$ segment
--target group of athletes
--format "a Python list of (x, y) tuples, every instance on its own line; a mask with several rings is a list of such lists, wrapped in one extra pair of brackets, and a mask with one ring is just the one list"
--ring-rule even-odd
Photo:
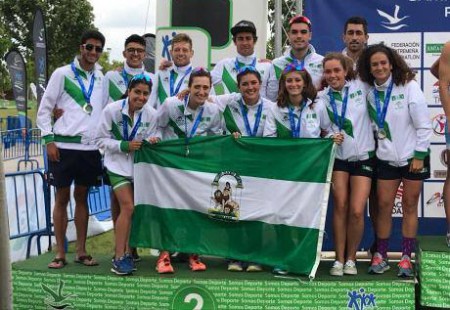
[[(392, 221), (392, 210), (398, 186), (403, 182), (402, 258), (398, 266), (399, 277), (412, 277), (411, 253), (414, 249), (418, 223), (418, 201), (424, 179), (430, 178), (430, 137), (432, 132), (427, 103), (413, 72), (395, 50), (381, 44), (367, 46), (368, 34), (366, 19), (352, 16), (345, 23), (343, 37), (346, 48), (341, 52), (334, 52), (320, 56), (311, 44), (312, 26), (308, 17), (297, 15), (290, 20), (288, 29), (289, 47), (284, 55), (271, 61), (257, 58), (254, 51), (258, 33), (252, 21), (239, 21), (231, 30), (237, 54), (218, 62), (211, 72), (204, 68), (193, 68), (191, 62), (194, 52), (192, 40), (182, 32), (173, 37), (170, 53), (173, 60), (162, 62), (156, 74), (146, 72), (143, 65), (146, 41), (139, 35), (132, 35), (126, 39), (123, 54), (125, 60), (123, 68), (103, 74), (97, 62), (105, 45), (105, 37), (98, 31), (86, 31), (81, 39), (80, 53), (71, 64), (56, 69), (50, 79), (38, 111), (37, 122), (46, 143), (49, 168), (49, 180), (57, 189), (53, 216), (57, 254), (47, 267), (59, 269), (67, 264), (64, 241), (67, 224), (67, 207), (70, 197), (70, 186), (74, 181), (75, 223), (77, 234), (75, 262), (88, 266), (99, 264), (85, 249), (88, 218), (87, 198), (89, 187), (98, 184), (103, 174), (101, 150), (108, 180), (113, 190), (112, 209), (115, 231), (115, 250), (111, 271), (119, 275), (132, 274), (140, 255), (128, 243), (134, 206), (133, 191), (133, 155), (147, 139), (151, 144), (170, 139), (188, 139), (194, 136), (231, 134), (238, 140), (241, 136), (289, 138), (330, 138), (338, 145), (332, 178), (333, 214), (333, 235), (335, 243), (336, 259), (330, 271), (333, 276), (357, 275), (356, 253), (364, 232), (364, 215), (366, 203), (371, 194), (370, 212), (375, 234), (369, 273), (380, 274), (389, 269), (387, 254)], [(432, 69), (441, 79), (441, 97), (445, 111), (450, 114), (450, 102), (448, 93), (450, 48), (448, 43), (440, 59)], [(161, 250), (156, 266), (158, 273), (174, 273), (171, 253)], [(261, 271), (261, 266), (257, 263), (229, 260), (228, 271)], [(189, 254), (187, 260), (192, 271), (207, 270), (197, 254)], [(283, 273), (289, 272), (275, 267), (274, 272)], [(450, 219), (447, 239), (450, 246)]]

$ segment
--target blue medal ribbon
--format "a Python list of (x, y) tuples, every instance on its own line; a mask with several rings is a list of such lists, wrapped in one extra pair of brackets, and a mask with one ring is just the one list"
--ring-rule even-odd
[(192, 67), (189, 67), (186, 71), (184, 75), (179, 81), (175, 89), (174, 90), (175, 82), (175, 74), (174, 70), (171, 70), (170, 73), (170, 96), (174, 96), (178, 93), (185, 78), (189, 75), (192, 70)]
[(85, 101), (85, 105), (83, 105), (83, 107), (90, 104), (90, 99), (93, 91), (95, 79), (95, 74), (92, 74), (88, 91), (86, 91), (86, 89), (82, 80), (75, 66), (75, 64), (73, 61), (71, 64), (71, 68), (75, 76), (82, 91)]
[(296, 66), (300, 66), (300, 69), (304, 69), (305, 63), (305, 58), (304, 58), (300, 61), (292, 55), (292, 51), (290, 55), (292, 60), (292, 61)]
[(246, 130), (248, 136), (255, 137), (257, 133), (261, 118), (262, 114), (263, 103), (259, 104), (255, 118), (254, 126), (253, 127), (253, 131), (250, 127), (249, 121), (248, 118), (248, 112), (241, 99), (239, 102), (241, 112)]
[[(239, 72), (240, 68), (239, 62), (237, 57), (236, 56), (234, 65), (235, 67), (235, 71), (238, 72)], [(247, 65), (255, 68), (257, 67), (255, 67), (256, 65), (256, 57), (255, 57), (250, 65)]]
[(374, 88), (375, 103), (377, 115), (377, 123), (378, 127), (380, 130), (384, 130), (384, 124), (389, 104), (391, 95), (393, 88), (394, 83), (392, 79), (387, 89), (383, 104), (383, 106), (381, 109), (380, 102), (381, 104), (379, 94), (376, 88)]
[[(186, 144), (187, 144), (189, 139), (193, 137), (201, 121), (204, 109), (202, 106), (195, 120), (190, 132), (188, 135), (187, 122), (187, 118), (186, 114), (184, 114), (185, 122), (185, 126)], [(188, 96), (186, 96), (184, 100), (185, 102), (185, 109), (187, 108), (188, 104)]]
[(304, 100), (302, 105), (300, 109), (300, 113), (297, 124), (295, 121), (295, 117), (294, 108), (291, 106), (288, 107), (291, 132), (293, 138), (300, 138), (301, 127), (301, 123), (302, 113), (304, 109), (306, 106), (306, 100)]
[(128, 88), (129, 81), (127, 71), (126, 73), (125, 69), (122, 70), (122, 75), (126, 88)]
[[(140, 126), (142, 117), (142, 113), (143, 112), (139, 113), (137, 120), (133, 128), (132, 129), (130, 136), (128, 136), (128, 129), (127, 114), (126, 116), (123, 112), (122, 115), (122, 121), (123, 135), (123, 139), (126, 141), (132, 141), (135, 137)], [(126, 103), (126, 99), (124, 99), (122, 103), (122, 111), (124, 108)]]
[(344, 125), (345, 117), (347, 108), (348, 98), (348, 87), (344, 87), (344, 97), (342, 103), (341, 115), (339, 116), (337, 111), (337, 107), (335, 99), (333, 95), (333, 92), (330, 87), (330, 89), (328, 94), (330, 98), (330, 104), (332, 108), (334, 117), (335, 123), (338, 127), (340, 133)]

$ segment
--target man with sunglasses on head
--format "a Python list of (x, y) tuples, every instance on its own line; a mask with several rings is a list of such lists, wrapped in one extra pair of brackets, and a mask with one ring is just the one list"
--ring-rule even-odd
[(273, 60), (269, 75), (267, 94), (269, 100), (276, 101), (278, 93), (279, 81), (281, 74), (286, 66), (291, 63), (295, 63), (301, 68), (305, 70), (309, 73), (316, 88), (319, 89), (321, 86), (322, 72), (323, 74), (322, 62), (323, 56), (316, 53), (315, 49), (310, 43), (312, 37), (311, 24), (310, 20), (304, 16), (296, 15), (289, 22), (288, 38), (290, 45), (290, 50), (284, 55)]
[(191, 61), (194, 54), (192, 39), (186, 33), (179, 33), (174, 36), (172, 40), (170, 54), (173, 62), (164, 62), (161, 68), (165, 69), (158, 70), (155, 77), (155, 81), (150, 100), (153, 107), (157, 109), (162, 105), (166, 98), (171, 97), (176, 95), (187, 87), (190, 75), (192, 71), (192, 66)]
[(239, 89), (237, 83), (237, 74), (242, 67), (249, 66), (255, 67), (260, 74), (261, 78), (261, 82), (260, 95), (265, 98), (271, 64), (270, 62), (264, 61), (257, 59), (254, 49), (257, 39), (257, 33), (256, 28), (253, 22), (244, 20), (242, 20), (232, 27), (230, 31), (233, 37), (233, 41), (236, 47), (237, 56), (220, 60), (215, 66), (211, 73), (213, 81), (214, 90), (217, 95), (233, 93), (239, 93)]
[[(47, 267), (57, 269), (63, 268), (67, 263), (64, 245), (68, 219), (67, 214), (67, 206), (70, 199), (70, 188), (73, 181), (75, 185), (74, 194), (75, 206), (76, 250), (75, 262), (88, 266), (98, 265), (96, 261), (86, 253), (85, 247), (89, 214), (87, 202), (88, 191), (91, 186), (98, 185), (101, 180), (102, 174), (101, 156), (95, 143), (95, 132), (103, 107), (103, 75), (97, 62), (101, 55), (105, 44), (105, 37), (95, 29), (84, 33), (81, 38), (80, 53), (70, 64), (56, 69), (51, 76), (41, 102), (37, 115), (37, 125), (40, 129), (46, 145), (48, 160), (48, 182), (56, 188), (55, 204), (53, 213), (54, 231), (56, 239), (56, 255), (54, 259)], [(65, 112), (52, 124), (52, 113), (56, 105)]]

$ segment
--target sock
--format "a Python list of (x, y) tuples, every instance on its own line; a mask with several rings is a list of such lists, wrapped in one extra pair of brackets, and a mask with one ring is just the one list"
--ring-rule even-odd
[(415, 244), (416, 240), (415, 238), (411, 238), (403, 237), (402, 240), (402, 256), (404, 255), (408, 255), (410, 258), (412, 252), (415, 248)]
[(377, 241), (377, 252), (379, 252), (382, 256), (383, 258), (387, 258), (387, 254), (388, 244), (389, 239), (384, 239), (378, 238)]

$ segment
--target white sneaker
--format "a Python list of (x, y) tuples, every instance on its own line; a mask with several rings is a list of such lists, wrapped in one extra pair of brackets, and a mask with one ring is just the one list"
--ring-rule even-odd
[(331, 269), (330, 270), (330, 275), (335, 276), (343, 276), (344, 272), (344, 266), (341, 262), (337, 261), (335, 261)]
[(355, 262), (352, 260), (348, 260), (345, 264), (343, 268), (343, 273), (347, 275), (357, 275), (357, 270)]

